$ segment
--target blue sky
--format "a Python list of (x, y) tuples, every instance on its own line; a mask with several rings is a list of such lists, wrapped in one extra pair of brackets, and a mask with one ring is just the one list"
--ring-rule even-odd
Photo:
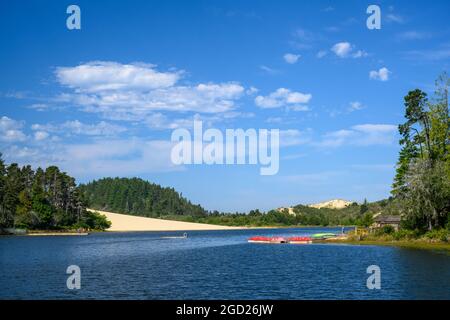
[[(431, 93), (435, 78), (450, 65), (450, 1), (349, 1), (76, 1), (1, 1), (0, 6), (0, 118), (0, 149), (6, 161), (43, 166), (55, 164), (82, 182), (106, 176), (138, 176), (166, 186), (171, 186), (193, 201), (211, 210), (244, 211), (254, 208), (266, 210), (277, 207), (340, 198), (357, 201), (382, 199), (389, 196), (398, 150), (396, 126), (403, 121), (403, 96), (411, 89), (419, 88)], [(225, 166), (215, 165), (175, 166), (169, 161), (172, 129), (191, 126), (193, 119), (200, 119), (209, 126), (223, 130), (227, 128), (281, 129), (280, 170), (276, 176), (261, 176), (256, 165)], [(81, 9), (81, 30), (67, 30), (66, 7), (76, 3)], [(366, 9), (372, 3), (381, 7), (381, 30), (368, 30)]]

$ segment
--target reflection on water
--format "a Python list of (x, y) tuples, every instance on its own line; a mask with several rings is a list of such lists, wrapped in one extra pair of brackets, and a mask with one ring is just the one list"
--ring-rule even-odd
[[(311, 228), (278, 229), (188, 232), (188, 239), (163, 238), (169, 236), (181, 236), (183, 232), (107, 233), (92, 234), (86, 237), (0, 237), (0, 298), (47, 299), (86, 298), (111, 299), (450, 299), (450, 256), (435, 252), (391, 247), (326, 244), (298, 245), (268, 245), (247, 243), (248, 237), (256, 235), (306, 235), (318, 232), (340, 232), (340, 229)], [(66, 267), (73, 264), (81, 267), (81, 290), (66, 289)], [(381, 267), (381, 290), (368, 290), (366, 286), (366, 268), (373, 264)]]

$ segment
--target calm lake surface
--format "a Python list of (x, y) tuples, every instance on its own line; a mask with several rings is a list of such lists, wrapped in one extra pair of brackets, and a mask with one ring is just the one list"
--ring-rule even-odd
[[(233, 231), (204, 231), (188, 232), (188, 239), (168, 239), (163, 237), (183, 234), (179, 232), (100, 233), (77, 237), (0, 237), (0, 299), (201, 299), (450, 299), (450, 255), (443, 253), (423, 250), (376, 246), (361, 246), (334, 244), (288, 245), (248, 244), (246, 238), (256, 235), (304, 235), (319, 232), (340, 232), (340, 229), (320, 228), (296, 228), (292, 229), (241, 230)], [(78, 265), (81, 269), (81, 290), (69, 290), (66, 286), (66, 268), (70, 265)], [(369, 290), (366, 286), (367, 275), (366, 270), (369, 265), (378, 265), (381, 269), (381, 290)]]

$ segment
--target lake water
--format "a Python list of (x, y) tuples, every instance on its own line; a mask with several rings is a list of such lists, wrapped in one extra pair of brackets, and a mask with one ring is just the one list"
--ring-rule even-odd
[[(439, 252), (378, 246), (360, 246), (336, 244), (284, 245), (253, 244), (247, 243), (247, 238), (256, 235), (304, 235), (319, 232), (339, 232), (341, 229), (309, 228), (281, 229), (188, 232), (188, 239), (168, 239), (163, 236), (181, 235), (181, 232), (100, 233), (77, 237), (0, 237), (0, 299), (164, 299), (450, 299), (450, 255)], [(78, 265), (81, 270), (81, 290), (68, 290), (66, 284), (67, 276), (66, 269), (69, 265)], [(365, 271), (369, 265), (378, 265), (381, 270), (381, 290), (367, 290), (366, 281), (369, 276)]]

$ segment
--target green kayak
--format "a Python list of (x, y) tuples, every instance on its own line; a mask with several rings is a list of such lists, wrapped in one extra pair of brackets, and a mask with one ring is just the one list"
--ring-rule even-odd
[(338, 236), (337, 235), (333, 233), (319, 233), (311, 235), (311, 238), (316, 239), (324, 239), (334, 237)]

